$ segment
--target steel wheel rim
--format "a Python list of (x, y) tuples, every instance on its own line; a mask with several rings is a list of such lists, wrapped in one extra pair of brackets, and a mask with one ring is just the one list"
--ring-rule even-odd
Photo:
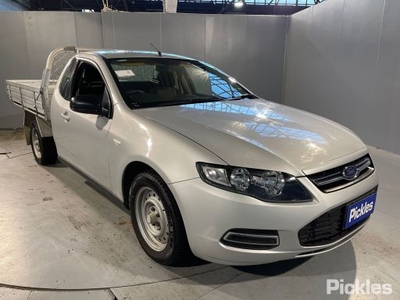
[(42, 155), (40, 147), (39, 138), (38, 134), (35, 128), (33, 128), (32, 133), (32, 142), (33, 148), (32, 146), (35, 156), (39, 159), (40, 159)]
[(169, 238), (169, 228), (168, 219), (163, 205), (160, 198), (156, 192), (149, 187), (141, 187), (138, 191), (135, 197), (135, 216), (142, 236), (151, 249), (157, 252), (161, 252), (167, 247)]

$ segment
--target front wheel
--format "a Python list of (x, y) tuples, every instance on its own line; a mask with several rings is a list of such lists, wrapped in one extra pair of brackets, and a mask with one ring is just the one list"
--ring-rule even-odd
[(135, 232), (140, 244), (149, 257), (158, 262), (165, 265), (180, 265), (185, 264), (192, 255), (188, 244), (183, 221), (176, 203), (172, 195), (167, 186), (159, 176), (153, 172), (145, 172), (138, 175), (134, 180), (131, 186), (129, 195), (132, 223)]
[(34, 157), (37, 162), (41, 165), (47, 165), (54, 164), (57, 159), (57, 152), (55, 143), (53, 137), (42, 137), (38, 128), (38, 127), (35, 121), (31, 126), (30, 132), (31, 146)]

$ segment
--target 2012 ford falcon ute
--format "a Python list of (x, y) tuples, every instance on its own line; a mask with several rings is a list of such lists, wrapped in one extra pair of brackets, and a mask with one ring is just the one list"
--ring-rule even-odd
[[(352, 132), (343, 126), (316, 115), (259, 98), (234, 79), (211, 65), (194, 59), (158, 52), (147, 52), (112, 50), (95, 50), (66, 47), (54, 51), (50, 54), (41, 80), (6, 80), (8, 98), (24, 109), (24, 125), (27, 143), (31, 144), (34, 157), (40, 165), (54, 164), (58, 159), (82, 173), (119, 199), (130, 209), (133, 227), (141, 247), (153, 260), (166, 265), (182, 265), (194, 256), (213, 262), (230, 265), (252, 265), (321, 254), (341, 246), (352, 238), (365, 226), (374, 210), (377, 194), (378, 179), (373, 162), (364, 143)], [(57, 58), (66, 54), (70, 57), (58, 79), (52, 79)]]

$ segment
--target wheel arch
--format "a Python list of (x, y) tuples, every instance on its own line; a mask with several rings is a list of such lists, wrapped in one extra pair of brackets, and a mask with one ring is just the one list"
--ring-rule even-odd
[(48, 137), (43, 137), (41, 133), (40, 128), (37, 122), (33, 121), (30, 127), (29, 143), (31, 146), (32, 152), (35, 159), (38, 164), (43, 165), (49, 165), (54, 164), (57, 160), (58, 155), (56, 146), (54, 140), (52, 136)]
[(122, 189), (123, 201), (124, 205), (128, 210), (129, 208), (129, 190), (133, 180), (137, 175), (143, 172), (148, 171), (153, 171), (165, 181), (159, 173), (153, 168), (149, 165), (141, 161), (135, 161), (131, 162), (125, 167), (122, 178)]
[(38, 129), (40, 133), (41, 137), (45, 138), (49, 137), (53, 137), (51, 124), (47, 121), (28, 111), (24, 111), (24, 126), (23, 124), (25, 138), (27, 145), (31, 144), (30, 132), (30, 128), (33, 123), (36, 123)]

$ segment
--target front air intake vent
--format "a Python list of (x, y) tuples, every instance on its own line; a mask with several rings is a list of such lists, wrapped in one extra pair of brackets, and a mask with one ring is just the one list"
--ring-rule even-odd
[(242, 229), (233, 229), (224, 234), (221, 240), (221, 243), (227, 246), (238, 248), (250, 249), (257, 250), (265, 250), (274, 248), (279, 246), (279, 236), (277, 230), (264, 230)]

